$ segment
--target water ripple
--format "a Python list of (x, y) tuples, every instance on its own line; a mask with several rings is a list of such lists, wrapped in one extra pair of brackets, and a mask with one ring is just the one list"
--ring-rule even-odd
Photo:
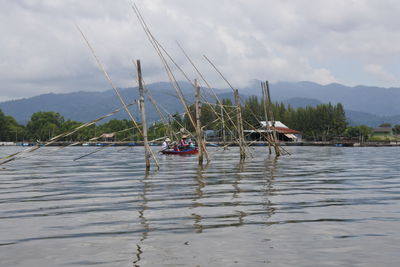
[[(188, 265), (211, 266), (260, 266), (268, 263), (274, 266), (317, 266), (380, 265), (397, 266), (397, 245), (400, 241), (400, 201), (400, 166), (394, 156), (399, 149), (367, 148), (292, 147), (292, 156), (276, 159), (267, 155), (267, 148), (255, 148), (254, 157), (241, 164), (238, 159), (236, 147), (226, 151), (216, 148), (209, 149), (213, 159), (210, 165), (202, 169), (196, 166), (196, 157), (159, 156), (160, 171), (144, 175), (143, 148), (137, 147), (130, 149), (108, 148), (94, 156), (77, 161), (72, 160), (94, 148), (75, 148), (61, 149), (45, 148), (33, 156), (12, 162), (0, 170), (0, 247), (0, 266), (57, 266), (61, 265), (132, 266)], [(11, 153), (19, 148), (0, 148), (0, 155)]]

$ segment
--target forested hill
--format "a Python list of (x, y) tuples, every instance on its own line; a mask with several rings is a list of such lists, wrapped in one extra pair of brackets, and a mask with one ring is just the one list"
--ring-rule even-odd
[[(321, 85), (309, 82), (303, 82), (293, 83), (281, 82), (270, 85), (273, 101), (283, 102), (294, 107), (315, 106), (321, 103), (342, 103), (345, 108), (349, 122), (353, 125), (365, 124), (371, 126), (376, 126), (384, 122), (388, 122), (392, 124), (400, 124), (400, 88), (385, 88), (360, 86), (354, 87), (347, 87), (339, 84)], [(0, 103), (0, 108), (4, 113), (12, 116), (20, 123), (25, 124), (30, 118), (32, 114), (38, 111), (53, 111), (58, 112), (66, 118), (78, 121), (88, 121), (108, 113), (121, 105), (112, 90), (100, 92), (78, 92), (63, 94), (47, 94), (25, 99), (4, 102)], [(162, 82), (148, 85), (155, 99), (160, 105), (171, 113), (180, 112), (184, 109), (175, 94), (174, 90), (169, 83)], [(243, 100), (251, 95), (261, 95), (260, 82), (256, 81), (250, 86), (239, 89)], [(120, 89), (128, 103), (137, 98), (137, 88)], [(179, 84), (189, 100), (193, 100), (193, 89), (186, 81)], [(148, 103), (148, 117), (151, 122), (160, 118), (154, 109)], [(224, 89), (216, 91), (221, 98), (232, 98), (231, 90)], [(113, 117), (119, 119), (127, 118), (126, 113), (122, 112)], [(137, 114), (135, 106), (132, 111)]]
[[(270, 85), (272, 98), (276, 101), (283, 101), (290, 98), (298, 97), (318, 100), (323, 103), (342, 103), (347, 110), (357, 111), (372, 114), (379, 116), (391, 116), (400, 115), (400, 88), (389, 88), (366, 86), (360, 86), (350, 87), (335, 83), (324, 85), (311, 82), (298, 82), (294, 83), (284, 82), (281, 82)], [(253, 84), (246, 88), (242, 88), (242, 92), (252, 95), (256, 94), (260, 95), (259, 85), (260, 81), (254, 81)]]
[[(57, 112), (67, 119), (84, 122), (89, 121), (109, 113), (122, 105), (119, 101), (113, 90), (108, 90), (101, 92), (78, 92), (62, 94), (57, 94), (51, 93), (30, 98), (0, 103), (0, 108), (6, 114), (14, 117), (19, 123), (24, 124), (29, 121), (32, 114), (39, 111), (52, 111)], [(160, 105), (162, 110), (164, 109), (171, 113), (182, 112), (183, 108), (174, 90), (169, 83), (162, 82), (148, 85), (147, 87), (156, 101)], [(135, 88), (125, 88), (119, 89), (122, 96), (127, 104), (132, 102), (138, 98), (138, 90), (136, 86)], [(179, 84), (188, 101), (193, 101), (193, 87), (188, 83), (183, 82)], [(153, 121), (158, 120), (159, 116), (149, 101), (146, 107), (148, 120)], [(122, 119), (128, 118), (125, 112), (119, 112), (111, 118)], [(130, 108), (134, 115), (138, 115), (137, 106), (135, 105)], [(223, 95), (224, 91), (215, 90)]]

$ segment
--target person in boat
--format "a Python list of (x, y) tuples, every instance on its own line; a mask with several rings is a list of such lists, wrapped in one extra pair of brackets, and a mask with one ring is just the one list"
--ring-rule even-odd
[(189, 147), (191, 148), (195, 148), (195, 145), (191, 140), (187, 143), (189, 143)]
[(177, 143), (177, 142), (174, 141), (172, 144), (172, 147), (174, 151), (180, 151), (179, 147)]
[(190, 145), (187, 141), (187, 136), (185, 135), (183, 135), (180, 142), (179, 148), (180, 150), (184, 150), (188, 149)]
[(168, 138), (166, 138), (162, 144), (161, 149), (162, 151), (170, 148), (170, 144), (171, 140)]

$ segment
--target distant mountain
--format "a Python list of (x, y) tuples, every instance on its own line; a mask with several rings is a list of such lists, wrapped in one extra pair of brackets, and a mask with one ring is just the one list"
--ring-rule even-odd
[[(13, 116), (19, 123), (25, 124), (29, 121), (32, 114), (39, 111), (53, 111), (58, 112), (67, 119), (84, 122), (89, 121), (109, 113), (121, 106), (119, 101), (113, 90), (109, 90), (101, 92), (78, 92), (62, 94), (56, 94), (52, 93), (36, 96), (31, 98), (9, 101), (0, 103), (0, 108), (5, 114)], [(170, 83), (162, 82), (148, 85), (147, 87), (151, 93), (156, 102), (160, 104), (162, 110), (166, 109), (169, 113), (182, 112), (183, 108), (175, 92)], [(123, 88), (119, 90), (126, 103), (130, 103), (138, 98), (138, 87), (133, 88)], [(180, 85), (182, 91), (188, 101), (193, 102), (194, 96), (194, 91), (192, 86), (186, 82), (181, 82)], [(150, 122), (158, 120), (159, 116), (157, 112), (148, 100), (146, 104), (147, 117)], [(119, 119), (128, 118), (126, 111), (121, 111), (109, 119), (115, 118)], [(136, 104), (130, 108), (134, 116), (139, 119)], [(217, 93), (223, 94), (227, 91), (215, 89)]]
[(297, 108), (310, 106), (314, 107), (324, 103), (321, 102), (321, 101), (314, 99), (297, 97), (293, 97), (295, 98), (292, 98), (282, 101), (286, 106), (289, 105), (293, 108)]
[(372, 127), (376, 127), (384, 123), (389, 123), (393, 125), (400, 124), (400, 115), (390, 116), (378, 116), (373, 114), (362, 112), (349, 110), (345, 110), (347, 119), (349, 123), (349, 125), (353, 126), (360, 125), (366, 125)]
[[(341, 102), (346, 109), (374, 114), (381, 116), (394, 116), (400, 114), (400, 88), (388, 88), (361, 86), (350, 87), (335, 83), (327, 85), (322, 85), (311, 82), (298, 82), (294, 83), (284, 82), (280, 82), (270, 85), (271, 96), (274, 101), (284, 101), (291, 98), (303, 98), (314, 99), (324, 103), (330, 102), (334, 104)], [(261, 95), (260, 82), (256, 80), (249, 86), (240, 90), (242, 94), (257, 95)]]
[[(346, 114), (351, 125), (363, 125), (376, 126), (384, 122), (388, 122), (392, 124), (400, 124), (400, 88), (386, 88), (359, 86), (355, 87), (348, 87), (338, 84), (331, 84), (325, 86), (310, 82), (300, 82), (296, 83), (281, 82), (269, 85), (273, 102), (282, 102), (295, 108), (309, 106), (316, 106), (323, 103), (330, 103), (335, 104), (339, 102), (343, 104), (346, 110)], [(32, 114), (38, 111), (54, 111), (58, 112), (67, 119), (85, 122), (109, 113), (121, 106), (113, 90), (108, 90), (101, 92), (78, 92), (62, 94), (51, 93), (37, 96), (31, 98), (9, 101), (0, 103), (0, 108), (5, 114), (13, 116), (20, 123), (25, 124), (30, 118)], [(161, 107), (170, 113), (182, 112), (183, 108), (170, 83), (162, 82), (151, 84), (147, 86), (153, 97)], [(251, 95), (261, 96), (260, 81), (255, 81), (252, 85), (245, 88), (239, 89), (242, 101)], [(138, 91), (137, 87), (119, 89), (127, 104), (138, 98)], [(194, 90), (188, 82), (180, 82), (181, 89), (188, 101), (192, 102), (194, 98)], [(159, 116), (149, 101), (145, 103), (149, 122), (158, 120)], [(227, 98), (233, 99), (231, 90), (225, 89), (215, 89), (220, 99)], [(110, 118), (128, 118), (125, 112), (121, 112)], [(139, 119), (136, 105), (131, 108), (133, 114)], [(212, 99), (210, 94), (206, 94), (207, 99)]]

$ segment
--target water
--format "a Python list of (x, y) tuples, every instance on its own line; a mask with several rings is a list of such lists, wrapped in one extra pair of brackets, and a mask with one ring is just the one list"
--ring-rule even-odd
[[(399, 148), (289, 147), (293, 155), (276, 160), (266, 155), (266, 148), (255, 148), (253, 159), (239, 165), (238, 151), (234, 148), (224, 152), (216, 148), (209, 148), (212, 163), (204, 171), (197, 168), (196, 157), (158, 156), (161, 170), (144, 176), (143, 148), (107, 148), (96, 154), (78, 161), (72, 159), (98, 148), (86, 147), (60, 149), (56, 148), (43, 148), (32, 156), (0, 166), (0, 266), (273, 266), (399, 266), (398, 250), (400, 239), (400, 179)], [(0, 157), (19, 149), (15, 147), (0, 147)]]

